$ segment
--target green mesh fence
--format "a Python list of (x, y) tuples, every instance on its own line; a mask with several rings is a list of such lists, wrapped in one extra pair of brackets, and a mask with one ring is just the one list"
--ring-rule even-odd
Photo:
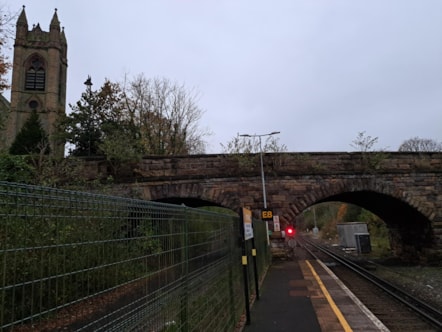
[[(0, 182), (0, 331), (51, 331), (55, 330), (84, 331), (233, 331), (245, 310), (238, 218), (180, 206), (33, 186)], [(256, 244), (258, 253), (258, 267), (260, 279), (265, 272), (270, 261), (263, 222), (254, 222)], [(251, 295), (256, 291), (252, 280), (249, 284)], [(254, 273), (250, 270), (250, 280)]]

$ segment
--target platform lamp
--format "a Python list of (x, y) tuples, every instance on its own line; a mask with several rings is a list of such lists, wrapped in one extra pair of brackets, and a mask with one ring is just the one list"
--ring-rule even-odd
[[(86, 88), (88, 93), (89, 102), (88, 100), (89, 116), (90, 117), (91, 117), (91, 100), (90, 100), (92, 93), (92, 85), (93, 85), (90, 74), (84, 83), (85, 86), (86, 84)], [(89, 138), (88, 145), (88, 156), (91, 156), (91, 128), (88, 128), (88, 140)], [(93, 120), (89, 119), (87, 120), (91, 121), (91, 122), (93, 126)]]
[(279, 131), (275, 131), (270, 133), (264, 134), (252, 134), (254, 135), (248, 134), (242, 134), (238, 136), (242, 137), (246, 137), (253, 138), (258, 137), (259, 139), (260, 157), (261, 175), (262, 185), (263, 197), (264, 209), (267, 209), (267, 202), (266, 195), (265, 180), (263, 162), (263, 155), (261, 138), (266, 136), (270, 136), (275, 135), (280, 133)]
[[(261, 174), (262, 186), (263, 196), (264, 210), (267, 210), (267, 200), (266, 196), (265, 179), (264, 172), (263, 159), (262, 142), (261, 138), (266, 136), (270, 136), (275, 135), (281, 133), (278, 131), (273, 131), (273, 132), (265, 134), (242, 134), (238, 136), (242, 137), (246, 137), (253, 138), (258, 137), (259, 141), (260, 155), (260, 160)], [(266, 226), (267, 240), (267, 245), (270, 245), (268, 222), (266, 220), (265, 224)]]

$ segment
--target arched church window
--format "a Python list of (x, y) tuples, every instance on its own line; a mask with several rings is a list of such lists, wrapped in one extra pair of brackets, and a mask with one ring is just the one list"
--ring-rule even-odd
[(40, 58), (36, 56), (31, 59), (30, 64), (26, 71), (25, 88), (26, 90), (45, 91), (45, 74), (44, 63)]

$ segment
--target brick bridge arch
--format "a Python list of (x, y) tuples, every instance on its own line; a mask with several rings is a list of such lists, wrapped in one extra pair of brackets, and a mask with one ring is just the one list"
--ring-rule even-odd
[[(290, 223), (308, 207), (318, 203), (330, 201), (341, 201), (358, 205), (376, 214), (386, 222), (393, 239), (395, 248), (399, 254), (406, 252), (413, 255), (442, 257), (442, 153), (402, 153), (298, 153), (264, 154), (264, 162), (268, 207), (278, 214), (282, 223)], [(221, 206), (237, 211), (244, 206), (250, 207), (257, 218), (263, 206), (263, 198), (258, 155), (199, 155), (195, 156), (159, 157), (144, 158), (141, 162), (126, 170), (126, 181), (144, 199), (186, 204), (190, 206), (213, 205)]]

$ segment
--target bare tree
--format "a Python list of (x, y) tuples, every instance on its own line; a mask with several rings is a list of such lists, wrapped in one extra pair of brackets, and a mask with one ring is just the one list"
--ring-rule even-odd
[(238, 154), (244, 154), (257, 153), (261, 152), (260, 148), (262, 148), (262, 152), (286, 152), (287, 148), (285, 144), (280, 144), (278, 137), (272, 136), (267, 136), (263, 143), (261, 147), (260, 147), (259, 138), (254, 136), (248, 137), (243, 137), (238, 134), (237, 136), (233, 138), (229, 141), (225, 145), (221, 143), (223, 153)]
[(401, 144), (398, 151), (405, 152), (441, 152), (442, 150), (442, 143), (432, 139), (427, 139), (416, 137), (405, 140), (405, 141)]
[(352, 142), (351, 146), (360, 152), (361, 159), (360, 160), (361, 169), (365, 172), (373, 172), (377, 170), (381, 167), (383, 160), (386, 160), (387, 155), (384, 151), (387, 149), (375, 149), (374, 147), (378, 141), (378, 137), (373, 137), (369, 135), (366, 135), (365, 131), (363, 132), (359, 132), (356, 138)]
[(128, 114), (135, 127), (139, 128), (140, 138), (144, 153), (148, 154), (169, 155), (204, 153), (206, 144), (203, 138), (211, 133), (200, 128), (199, 123), (203, 112), (197, 104), (197, 94), (193, 91), (186, 90), (184, 86), (163, 78), (148, 79), (142, 74), (130, 81), (125, 91)]
[(278, 152), (287, 152), (287, 147), (283, 144), (279, 144), (279, 138), (274, 136), (267, 136), (263, 143), (261, 140), (261, 147), (260, 144), (259, 137), (252, 136), (248, 137), (243, 137), (238, 134), (237, 136), (232, 138), (226, 145), (220, 144), (222, 148), (223, 153), (234, 154), (234, 156), (237, 160), (239, 170), (247, 170), (256, 169), (257, 165), (259, 165), (259, 156), (262, 148), (262, 153), (268, 153), (272, 152), (271, 163), (272, 167), (275, 167), (283, 162), (282, 154), (278, 154)]
[(10, 41), (13, 34), (13, 22), (18, 14), (12, 14), (0, 5), (0, 93), (6, 89), (10, 87), (5, 77), (12, 65), (8, 62), (8, 58), (5, 54), (5, 50), (10, 46)]
[(373, 151), (374, 144), (375, 145), (378, 141), (378, 137), (367, 136), (364, 130), (363, 132), (359, 132), (357, 136), (352, 142), (351, 146), (360, 152), (366, 152)]

